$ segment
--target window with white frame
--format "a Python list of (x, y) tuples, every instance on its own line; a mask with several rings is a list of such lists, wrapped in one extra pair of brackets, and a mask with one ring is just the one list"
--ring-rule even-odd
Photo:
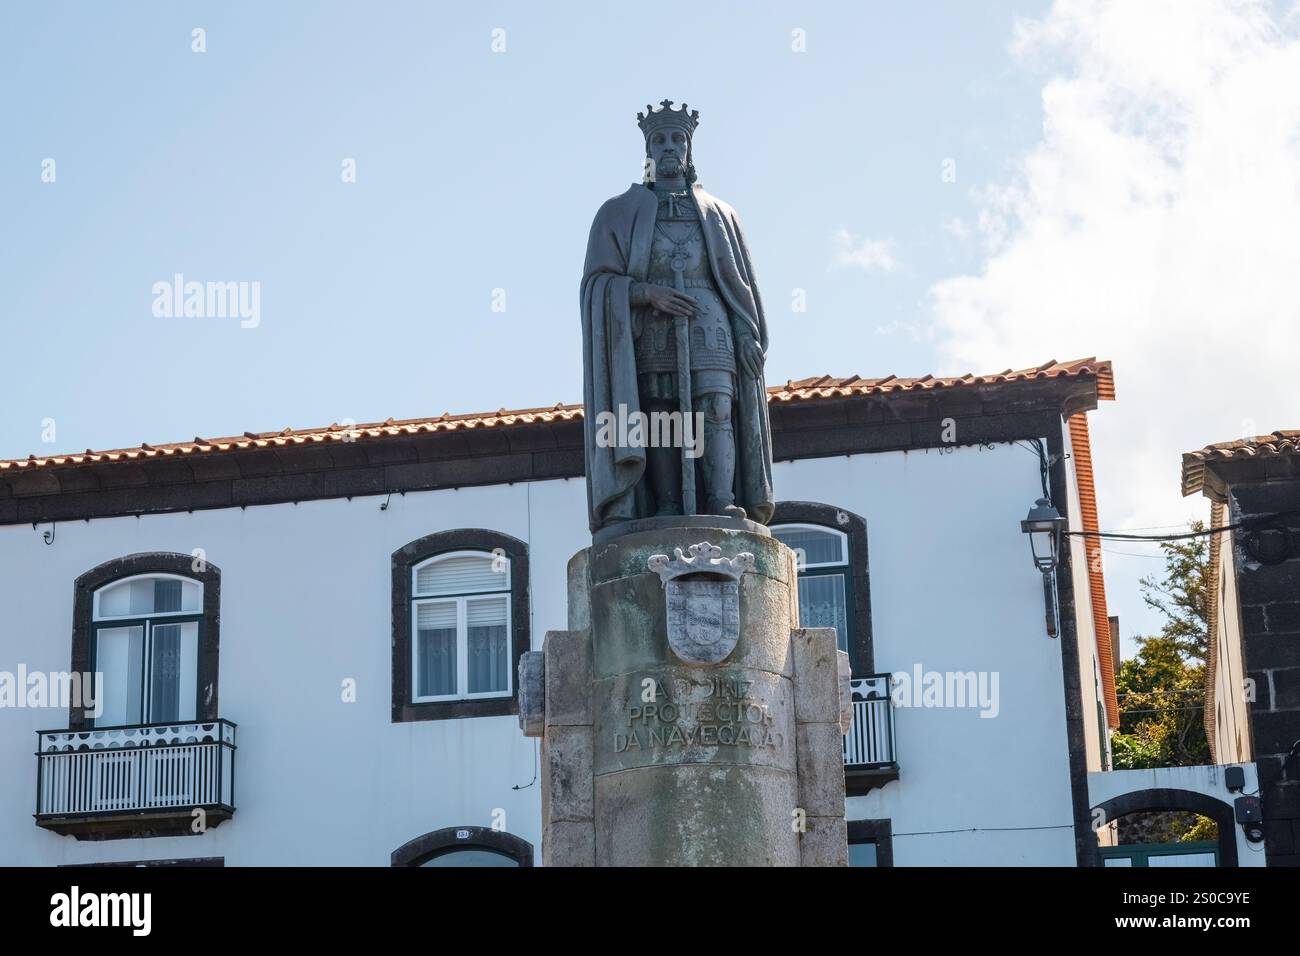
[(785, 524), (770, 528), (772, 535), (794, 551), (798, 566), (798, 595), (801, 627), (832, 627), (836, 629), (839, 649), (849, 652), (852, 646), (851, 622), (852, 618), (848, 538), (845, 533), (821, 526), (808, 524)]
[(411, 568), (412, 701), (416, 703), (511, 696), (511, 561), (501, 553), (459, 551), (436, 556)]
[(119, 579), (97, 589), (93, 595), (91, 634), (92, 671), (102, 674), (101, 711), (91, 718), (95, 727), (107, 727), (191, 721), (197, 719), (200, 634), (202, 625), (203, 583), (178, 575), (150, 574)]

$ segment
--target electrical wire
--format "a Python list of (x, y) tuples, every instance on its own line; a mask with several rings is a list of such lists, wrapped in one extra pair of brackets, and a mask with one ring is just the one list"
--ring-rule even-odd
[(1064, 535), (1099, 538), (1105, 540), (1162, 542), (1184, 540), (1205, 537), (1214, 534), (1242, 529), (1250, 529), (1269, 525), (1281, 518), (1294, 516), (1300, 513), (1297, 509), (1255, 516), (1227, 525), (1173, 535), (1146, 535), (1109, 531), (1064, 531)]
[(907, 836), (942, 835), (964, 833), (991, 832), (1018, 832), (1075, 829), (1073, 824), (1058, 825), (1013, 827), (977, 827), (943, 830), (904, 832), (896, 832), (892, 834), (893, 838)]
[(1013, 442), (1018, 446), (1026, 449), (1037, 456), (1039, 460), (1040, 480), (1043, 498), (1050, 500), (1049, 481), (1049, 469), (1046, 452), (1041, 438), (1035, 438), (1022, 441)]

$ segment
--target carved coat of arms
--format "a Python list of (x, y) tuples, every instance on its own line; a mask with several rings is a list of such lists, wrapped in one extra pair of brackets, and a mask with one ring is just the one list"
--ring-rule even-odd
[(730, 559), (722, 558), (720, 548), (707, 542), (689, 546), (689, 557), (676, 547), (673, 560), (664, 555), (654, 555), (648, 559), (648, 569), (658, 573), (666, 593), (668, 642), (675, 654), (686, 663), (715, 664), (725, 659), (735, 647), (739, 638), (739, 581), (743, 574), (753, 567), (755, 559), (753, 553), (743, 552)]

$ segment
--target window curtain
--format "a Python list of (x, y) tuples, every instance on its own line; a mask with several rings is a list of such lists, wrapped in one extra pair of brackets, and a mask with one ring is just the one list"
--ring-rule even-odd
[[(151, 654), (150, 721), (156, 723), (172, 722), (180, 719), (181, 626), (177, 624), (153, 625), (151, 644)], [(179, 609), (179, 582), (169, 582), (177, 584), (176, 602)]]
[(170, 579), (156, 579), (154, 583), (154, 604), (153, 611), (158, 613), (169, 612), (178, 612), (182, 610), (182, 581)]
[(504, 692), (508, 690), (508, 649), (506, 615), (509, 602), (504, 597), (467, 602), (468, 693), (483, 693)]
[(801, 576), (798, 580), (800, 619), (801, 628), (834, 627), (837, 632), (837, 643), (840, 650), (848, 651), (847, 640), (847, 610), (843, 575), (839, 574)]
[(453, 695), (457, 692), (456, 623), (457, 611), (455, 603), (421, 604), (417, 608), (417, 697)]

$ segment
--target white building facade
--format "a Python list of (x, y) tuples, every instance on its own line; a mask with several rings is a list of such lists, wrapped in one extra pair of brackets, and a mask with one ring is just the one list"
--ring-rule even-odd
[[(0, 672), (11, 674), (0, 717), (0, 865), (55, 865), (187, 860), (237, 865), (532, 865), (541, 858), (538, 745), (518, 728), (514, 666), (523, 650), (540, 648), (545, 630), (565, 628), (566, 562), (588, 544), (580, 408), (551, 409), (311, 430), (0, 463)], [(1057, 631), (1020, 522), (1036, 499), (1047, 496), (1076, 529), (1093, 477), (1079, 474), (1077, 422), (1114, 392), (1109, 363), (1090, 360), (992, 376), (912, 380), (812, 379), (772, 389), (777, 535), (805, 553), (801, 597), (806, 625), (838, 627), (858, 679), (855, 728), (845, 743), (851, 860), (862, 865), (1090, 865), (1097, 862), (1087, 774), (1105, 769), (1114, 695), (1109, 633), (1099, 637), (1093, 605), (1101, 569), (1090, 570), (1079, 538), (1063, 548), (1053, 586)], [(66, 673), (103, 675), (94, 709), (54, 698)]]

